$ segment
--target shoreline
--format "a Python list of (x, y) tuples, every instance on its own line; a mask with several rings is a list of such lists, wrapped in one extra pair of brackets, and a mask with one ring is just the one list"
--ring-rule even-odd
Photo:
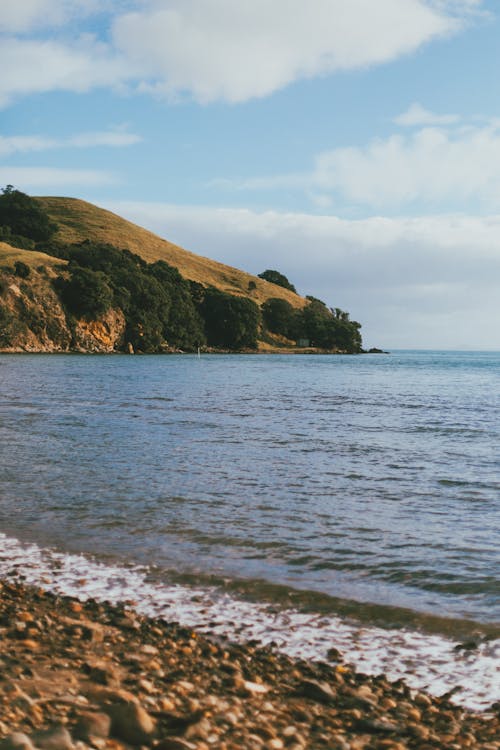
[[(499, 750), (500, 712), (475, 713), (450, 702), (450, 694), (438, 698), (408, 687), (402, 679), (391, 684), (384, 676), (365, 676), (344, 663), (341, 654), (334, 648), (329, 654), (330, 663), (294, 658), (254, 642), (234, 643), (161, 619), (138, 614), (130, 600), (126, 606), (62, 596), (6, 578), (0, 580), (0, 662), (3, 668), (0, 683), (0, 748), (31, 750), (29, 743), (43, 750), (70, 750), (76, 741), (80, 750), (93, 746), (99, 750), (144, 746), (160, 750), (257, 749), (269, 750), (319, 748), (346, 750), (392, 750), (471, 747), (480, 750)], [(4, 739), (16, 731), (24, 733), (30, 740)]]
[[(375, 351), (365, 350), (354, 352), (313, 348), (278, 348), (272, 348), (231, 350), (227, 349), (204, 349), (200, 351), (200, 355), (281, 355), (285, 354), (302, 355), (319, 355), (356, 356), (366, 354), (390, 354), (390, 352), (379, 350)], [(31, 350), (23, 348), (11, 348), (0, 348), (0, 354), (15, 355), (21, 354), (34, 355), (47, 355), (51, 354), (58, 355), (127, 356), (144, 357), (181, 355), (198, 356), (197, 351), (187, 351), (176, 349), (154, 352), (129, 352), (117, 350), (109, 351), (100, 351), (76, 349), (61, 350), (43, 349)]]
[(275, 596), (255, 596), (256, 592), (234, 589), (229, 580), (220, 585), (199, 581), (183, 581), (158, 575), (158, 571), (139, 565), (124, 565), (117, 561), (104, 562), (78, 553), (60, 552), (0, 534), (3, 552), (0, 558), (0, 580), (16, 581), (35, 588), (42, 587), (56, 597), (74, 597), (80, 601), (91, 599), (120, 607), (133, 600), (135, 611), (142, 616), (175, 621), (200, 633), (225, 641), (258, 643), (264, 647), (271, 646), (292, 659), (319, 661), (327, 661), (332, 647), (343, 654), (344, 660), (360, 672), (371, 675), (385, 674), (392, 681), (404, 680), (411, 689), (439, 696), (452, 691), (454, 703), (479, 713), (487, 711), (493, 703), (500, 702), (499, 664), (500, 639), (476, 627), (462, 631), (432, 633), (416, 625), (381, 623), (352, 616), (352, 610), (327, 611), (320, 605), (311, 609), (289, 599), (278, 602)]

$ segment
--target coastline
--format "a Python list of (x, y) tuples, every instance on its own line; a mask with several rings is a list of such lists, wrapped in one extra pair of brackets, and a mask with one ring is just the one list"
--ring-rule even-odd
[[(355, 672), (334, 648), (329, 655), (330, 663), (291, 658), (269, 646), (233, 643), (173, 623), (139, 614), (130, 600), (126, 606), (73, 598), (4, 578), (0, 583), (0, 660), (2, 664), (0, 732), (2, 750), (33, 746), (48, 750), (95, 747), (99, 750), (143, 746), (167, 750), (247, 749), (326, 748), (345, 750), (403, 750), (407, 748), (470, 748), (499, 750), (500, 712), (476, 713), (450, 703), (450, 694), (438, 698), (410, 688), (401, 680), (391, 683), (383, 676), (370, 677)], [(21, 740), (11, 734), (20, 732), (30, 738)]]
[[(201, 517), (197, 513), (200, 511), (216, 517), (214, 510), (220, 502), (220, 507), (226, 507), (215, 491), (210, 497), (214, 502), (203, 504), (213, 488), (203, 489), (202, 501), (196, 506), (197, 487), (183, 486), (180, 482), (175, 488), (165, 481), (165, 488), (151, 487), (150, 481), (156, 475), (147, 463), (147, 471), (139, 472), (140, 464), (136, 457), (147, 457), (147, 449), (140, 441), (145, 434), (144, 425), (152, 424), (149, 433), (156, 437), (162, 434), (157, 424), (165, 424), (169, 428), (179, 418), (183, 428), (175, 433), (179, 445), (186, 447), (193, 436), (196, 435), (195, 450), (199, 452), (201, 445), (216, 445), (215, 441), (206, 441), (206, 434), (203, 431), (208, 426), (209, 435), (214, 422), (218, 428), (221, 424), (210, 416), (206, 416), (207, 405), (218, 406), (206, 398), (207, 395), (221, 392), (218, 389), (219, 372), (217, 366), (201, 368), (207, 375), (205, 382), (198, 376), (199, 367), (184, 367), (194, 373), (191, 388), (185, 391), (185, 380), (179, 380), (183, 389), (174, 387), (176, 381), (168, 378), (164, 368), (158, 368), (147, 392), (141, 393), (142, 400), (137, 398), (137, 384), (145, 381), (144, 374), (148, 368), (143, 367), (147, 362), (132, 361), (135, 373), (124, 388), (114, 388), (115, 381), (87, 377), (92, 368), (69, 367), (69, 374), (78, 376), (74, 381), (69, 378), (70, 387), (58, 391), (62, 379), (52, 377), (59, 368), (37, 366), (41, 363), (33, 362), (33, 368), (12, 368), (10, 378), (14, 386), (7, 390), (12, 400), (4, 412), (4, 425), (16, 428), (5, 431), (4, 456), (5, 456), (4, 531), (11, 529), (13, 535), (25, 537), (25, 543), (21, 549), (21, 542), (10, 550), (8, 541), (2, 537), (2, 554), (0, 555), (0, 579), (23, 581), (37, 589), (41, 584), (52, 592), (57, 600), (68, 601), (64, 596), (76, 596), (80, 601), (87, 597), (95, 601), (134, 601), (133, 610), (141, 621), (146, 616), (161, 617), (170, 621), (180, 621), (186, 628), (195, 628), (200, 638), (206, 637), (217, 646), (226, 645), (229, 640), (243, 645), (233, 647), (240, 653), (239, 649), (245, 650), (249, 641), (252, 649), (258, 639), (261, 645), (268, 644), (263, 650), (267, 653), (279, 648), (284, 659), (297, 664), (306, 663), (306, 659), (312, 659), (316, 664), (308, 662), (315, 669), (319, 660), (327, 661), (327, 653), (334, 647), (343, 654), (343, 659), (328, 665), (336, 670), (325, 677), (326, 672), (314, 672), (316, 682), (326, 682), (337, 694), (337, 675), (354, 674), (347, 687), (358, 689), (357, 677), (351, 668), (344, 665), (353, 664), (358, 672), (372, 675), (387, 674), (386, 686), (375, 677), (366, 677), (367, 685), (375, 685), (378, 697), (375, 704), (380, 705), (380, 700), (395, 701), (399, 705), (400, 699), (413, 704), (417, 693), (433, 694), (430, 705), (436, 707), (436, 715), (445, 708), (446, 702), (435, 697), (449, 694), (454, 705), (450, 710), (453, 717), (457, 716), (460, 727), (458, 738), (469, 729), (462, 722), (463, 715), (475, 711), (484, 716), (495, 701), (500, 701), (500, 680), (499, 679), (500, 639), (494, 643), (499, 633), (480, 633), (479, 639), (474, 631), (484, 612), (478, 605), (479, 616), (477, 620), (464, 620), (465, 633), (445, 632), (439, 626), (435, 638), (429, 638), (429, 629), (424, 624), (421, 631), (398, 615), (398, 623), (385, 618), (384, 612), (380, 618), (373, 617), (373, 610), (354, 630), (352, 622), (347, 622), (350, 611), (345, 608), (339, 610), (338, 602), (331, 607), (330, 600), (321, 607), (314, 592), (314, 579), (298, 575), (287, 579), (294, 585), (297, 580), (297, 589), (293, 590), (293, 596), (286, 600), (283, 592), (270, 591), (264, 606), (261, 582), (276, 580), (271, 574), (266, 576), (266, 566), (253, 563), (254, 576), (251, 569), (249, 575), (242, 579), (245, 584), (239, 592), (234, 578), (227, 579), (228, 583), (222, 577), (225, 571), (223, 565), (217, 573), (217, 579), (208, 576), (217, 567), (206, 564), (202, 555), (191, 577), (189, 577), (190, 566), (182, 567), (182, 556), (175, 557), (177, 537), (164, 526), (158, 525), (155, 514), (155, 502), (162, 511), (172, 511), (163, 515), (174, 520), (184, 514), (184, 520)], [(459, 524), (455, 528), (453, 520), (470, 515), (471, 529), (488, 528), (493, 532), (496, 525), (486, 523), (492, 517), (486, 513), (489, 508), (496, 512), (492, 487), (496, 475), (480, 475), (483, 484), (451, 481), (461, 477), (456, 465), (437, 475), (436, 494), (444, 502), (428, 504), (440, 512), (439, 520), (450, 517), (451, 523), (442, 525), (445, 532), (448, 527), (459, 532)], [(459, 739), (444, 740), (445, 734), (438, 728), (432, 732), (438, 740), (432, 738), (432, 735), (418, 745), (415, 739), (406, 735), (407, 718), (404, 716), (404, 709), (399, 717), (385, 709), (388, 704), (386, 701), (379, 714), (376, 709), (368, 709), (368, 716), (374, 715), (382, 720), (400, 721), (386, 734), (372, 735), (367, 746), (365, 740), (360, 739), (361, 727), (352, 723), (353, 715), (344, 715), (342, 689), (339, 707), (333, 706), (338, 711), (337, 718), (341, 723), (336, 735), (343, 733), (343, 745), (368, 747), (460, 747)], [(477, 413), (482, 415), (479, 445), (487, 448), (490, 442), (486, 431), (489, 425), (493, 432), (497, 429), (494, 411), (489, 409), (489, 401), (487, 392), (484, 397), (485, 409), (468, 409), (474, 416), (465, 420), (459, 431), (451, 420), (455, 418), (455, 411), (449, 419), (436, 426), (436, 415), (443, 412), (434, 410), (427, 420), (428, 399), (418, 399), (414, 395), (400, 401), (401, 407), (395, 411), (396, 416), (401, 415), (403, 408), (410, 424), (422, 426), (422, 443), (432, 444), (431, 436), (448, 427), (447, 440), (463, 434), (466, 446), (471, 440), (471, 430)], [(364, 397), (366, 392), (359, 384), (357, 394), (354, 394), (347, 369), (341, 389), (338, 382), (331, 389), (312, 394), (318, 399), (304, 399), (304, 410), (301, 409), (300, 398), (293, 401), (295, 413), (287, 402), (277, 398), (273, 403), (283, 405), (283, 410), (299, 415), (296, 421), (299, 424), (301, 415), (317, 403), (318, 425), (337, 419), (340, 423), (345, 414), (356, 415), (360, 397)], [(22, 665), (39, 674), (45, 667), (38, 661), (41, 649), (33, 646), (34, 659), (27, 659), (29, 651), (16, 652), (18, 661), (13, 664), (8, 660), (17, 647), (17, 640), (31, 640), (20, 637), (30, 626), (11, 634), (11, 622), (30, 622), (26, 614), (14, 618), (26, 605), (12, 609), (12, 618), (9, 616), (0, 626), (6, 629), (2, 633), (6, 667), (1, 667), (6, 676), (1, 691), (9, 681), (16, 684), (19, 677), (29, 677)], [(264, 391), (263, 388), (255, 388), (250, 394), (253, 397), (246, 403), (244, 409), (237, 408), (240, 404), (231, 397), (226, 404), (227, 422), (235, 429), (224, 433), (224, 439), (228, 446), (235, 435), (237, 438), (243, 418), (247, 419), (243, 423), (249, 435), (254, 414), (266, 416), (265, 411), (256, 408), (267, 400), (259, 398)], [(89, 477), (88, 467), (94, 467), (96, 455), (106, 458), (99, 464), (103, 467), (116, 467), (114, 493), (106, 492), (111, 477), (104, 471), (101, 483), (88, 486), (81, 481)], [(309, 435), (305, 429), (304, 441), (295, 445), (295, 461), (285, 462), (278, 477), (286, 477), (295, 466), (300, 470), (302, 462), (296, 458), (304, 453), (304, 467), (311, 465), (309, 453), (307, 452)], [(226, 540), (217, 538), (218, 526), (214, 525), (208, 529), (209, 535), (200, 539), (214, 544), (223, 543), (220, 550), (238, 553), (243, 534), (235, 534)], [(112, 424), (115, 434), (125, 436), (122, 442), (136, 449), (132, 462), (126, 451), (113, 453), (114, 448), (105, 453), (106, 437)], [(71, 671), (74, 652), (80, 648), (78, 639), (74, 642), (67, 640), (61, 655), (56, 657), (59, 665), (68, 664)], [(132, 467), (133, 472), (137, 472), (137, 488), (149, 502), (137, 505), (138, 513), (133, 512), (136, 498), (131, 491), (136, 486), (130, 482), (130, 475), (123, 472), (123, 466)], [(420, 505), (412, 501), (402, 504), (402, 510), (407, 508), (406, 518), (409, 519), (417, 537), (419, 526), (413, 527), (413, 519), (417, 519), (416, 510), (425, 510), (423, 501)], [(498, 623), (495, 595), (496, 589), (491, 588), (489, 600), (486, 587), (480, 589), (482, 601), (491, 602), (491, 617)], [(264, 455), (260, 447), (279, 446), (268, 439), (276, 438), (271, 429), (262, 433), (268, 440), (265, 443), (256, 429), (255, 436), (259, 438), (255, 444), (259, 449), (259, 455)], [(399, 676), (404, 677), (407, 691), (406, 698), (397, 696), (388, 682), (397, 682)], [(308, 611), (299, 593), (300, 602), (297, 604), (295, 592), (304, 579), (306, 583), (304, 586), (312, 604)], [(384, 620), (385, 623), (403, 625), (402, 629), (397, 631), (397, 641), (394, 638), (395, 631), (375, 632), (375, 626)], [(297, 485), (300, 489), (297, 502), (289, 502), (289, 513), (300, 507), (301, 497), (312, 486), (306, 482)], [(401, 469), (407, 479), (408, 473), (416, 466), (411, 461), (399, 460), (395, 474), (401, 476)], [(34, 389), (28, 400), (24, 395), (26, 391), (21, 381), (19, 388), (14, 379), (20, 372)], [(285, 734), (286, 725), (279, 735), (266, 738), (266, 741), (276, 740), (286, 745), (298, 744)], [(39, 455), (37, 449), (44, 446), (47, 438), (47, 425), (52, 430), (53, 444), (50, 451)], [(258, 560), (265, 559), (267, 535), (258, 527), (254, 542), (264, 542), (263, 551)], [(201, 541), (194, 535), (204, 530), (202, 525), (193, 523), (184, 539)], [(210, 477), (207, 467), (217, 467), (217, 454), (213, 462), (201, 463), (199, 477)], [(128, 689), (128, 680), (135, 676), (123, 673), (117, 680), (116, 689)], [(480, 743), (487, 742), (484, 736), (474, 729), (470, 747), (481, 747)], [(147, 712), (150, 706), (156, 710), (140, 686), (138, 700)], [(443, 581), (441, 574), (447, 572), (445, 567), (439, 564), (439, 555), (433, 568), (436, 581)], [(277, 688), (279, 700), (285, 703), (299, 697), (291, 689), (286, 695)], [(206, 670), (214, 670), (225, 675), (219, 657), (211, 664), (205, 662)], [(131, 419), (138, 418), (135, 424), (139, 426), (136, 436), (120, 429), (122, 426), (135, 423)], [(278, 517), (278, 507), (264, 508), (271, 511), (262, 519), (268, 523)], [(275, 449), (277, 458), (288, 458), (291, 455), (285, 442), (285, 447)], [(184, 478), (191, 480), (193, 475), (193, 461), (186, 461)], [(60, 462), (61, 448), (67, 450), (67, 456), (78, 456), (77, 461)], [(305, 515), (321, 510), (319, 502), (305, 506)], [(150, 746), (164, 743), (170, 735), (151, 737)], [(346, 474), (350, 464), (348, 461), (343, 475), (347, 489), (356, 481)], [(339, 366), (333, 376), (330, 367), (323, 368), (327, 373), (327, 383), (334, 380), (341, 370)], [(60, 722), (57, 714), (46, 717), (39, 727), (48, 727), (49, 721)], [(208, 742), (207, 740), (186, 737), (184, 734), (175, 736), (189, 743)], [(29, 692), (28, 683), (23, 683), (24, 693), (32, 700), (37, 701), (36, 692)], [(217, 586), (222, 581), (225, 587), (223, 591), (207, 591), (212, 582)], [(258, 683), (251, 670), (244, 673), (244, 677), (248, 682)], [(170, 690), (171, 683), (164, 680), (158, 683), (158, 690)], [(125, 497), (134, 499), (126, 503), (111, 503), (109, 499)], [(48, 476), (46, 492), (40, 492), (40, 478)], [(362, 467), (369, 466), (372, 453), (363, 454)], [(346, 409), (345, 399), (355, 395), (354, 407)], [(319, 451), (328, 457), (333, 451), (318, 443)], [(172, 463), (173, 470), (160, 477), (174, 478), (178, 465)], [(313, 368), (316, 372), (310, 379), (315, 386), (322, 367)], [(163, 540), (153, 533), (153, 529), (168, 530)], [(254, 599), (249, 602), (249, 584), (256, 584)], [(317, 747), (316, 736), (307, 740), (304, 747)], [(115, 392), (119, 398), (112, 399), (109, 408), (103, 408), (107, 398)], [(80, 694), (81, 669), (89, 669), (82, 666), (74, 683)], [(365, 504), (354, 504), (354, 511), (367, 511), (367, 500)], [(162, 461), (167, 451), (158, 451), (158, 466), (163, 469)], [(179, 679), (182, 680), (189, 665), (178, 667)], [(113, 664), (122, 665), (123, 653), (117, 652)], [(461, 598), (457, 596), (456, 612), (469, 612), (466, 608), (461, 609)], [(34, 617), (43, 623), (43, 616), (34, 604)], [(77, 718), (73, 714), (68, 720), (72, 734)], [(403, 394), (411, 381), (404, 372)], [(288, 382), (276, 392), (285, 395), (289, 389)], [(81, 404), (89, 404), (89, 412), (84, 419)], [(243, 532), (248, 535), (255, 530), (246, 522)], [(370, 595), (370, 602), (382, 602), (382, 596)], [(435, 597), (435, 601), (445, 601), (441, 611), (448, 612), (445, 598)], [(127, 634), (115, 633), (116, 637), (129, 643)], [(232, 498), (246, 495), (233, 487)], [(460, 559), (460, 570), (466, 570), (466, 556)], [(86, 610), (83, 617), (92, 622), (92, 610)], [(299, 728), (299, 734), (307, 735), (309, 724)], [(59, 667), (47, 668), (47, 674), (52, 677)], [(327, 528), (314, 529), (324, 533), (325, 539), (330, 539)], [(166, 506), (159, 499), (172, 498), (171, 506)], [(170, 577), (172, 568), (179, 572), (179, 578)], [(294, 500), (292, 492), (286, 493), (286, 502)], [(355, 513), (352, 518), (365, 519), (362, 512)], [(376, 399), (369, 400), (377, 409), (381, 405)], [(367, 489), (361, 475), (358, 487)], [(102, 624), (99, 612), (94, 616), (98, 625)], [(318, 397), (326, 393), (330, 398), (323, 402)], [(464, 504), (475, 489), (477, 493), (470, 499), (471, 504)], [(450, 690), (463, 687), (462, 691), (451, 695)], [(41, 748), (41, 741), (37, 739), (35, 743), (41, 750), (50, 750), (49, 748)], [(377, 426), (387, 424), (383, 419), (376, 419)], [(47, 475), (43, 474), (46, 466), (54, 466)], [(165, 554), (162, 558), (159, 545), (164, 544)], [(245, 747), (242, 738), (240, 744), (235, 739), (233, 745)], [(175, 531), (186, 532), (186, 523)], [(89, 702), (101, 711), (104, 705)], [(39, 640), (35, 629), (32, 639), (35, 643)], [(195, 409), (189, 412), (186, 420), (186, 405)], [(361, 410), (362, 415), (373, 414), (371, 410)], [(238, 457), (240, 449), (237, 447), (231, 455)], [(423, 529), (426, 524), (425, 513), (420, 524)], [(359, 710), (364, 718), (366, 712), (361, 704)], [(231, 381), (231, 368), (224, 382)], [(253, 719), (252, 715), (244, 715), (245, 722)], [(339, 591), (339, 595), (349, 596), (349, 591)], [(48, 688), (42, 685), (37, 687), (40, 693)], [(401, 429), (396, 432), (394, 442), (400, 437)], [(148, 554), (135, 554), (136, 551), (148, 550)], [(261, 711), (256, 702), (253, 706), (255, 712)], [(216, 726), (225, 726), (221, 717)], [(339, 480), (329, 480), (337, 488)], [(94, 496), (102, 501), (94, 504), (92, 502)], [(459, 702), (470, 710), (456, 707)], [(276, 419), (269, 419), (269, 424), (274, 426)], [(405, 498), (405, 492), (400, 492), (397, 497)], [(451, 509), (449, 517), (444, 515), (445, 510)], [(171, 584), (177, 580), (180, 585), (177, 588)], [(340, 614), (343, 622), (331, 614)], [(455, 635), (466, 643), (457, 643)], [(39, 463), (30, 462), (37, 455)], [(96, 433), (98, 438), (94, 443), (91, 439)], [(31, 725), (30, 734), (38, 730)], [(219, 689), (224, 696), (225, 684)], [(102, 389), (96, 394), (96, 383)], [(269, 382), (267, 378), (262, 378), (263, 385)], [(268, 648), (273, 640), (278, 645)], [(72, 394), (80, 394), (77, 402)], [(144, 679), (149, 680), (148, 667)], [(334, 740), (342, 748), (341, 739)], [(28, 549), (31, 539), (34, 550)], [(422, 716), (432, 724), (431, 717)], [(419, 375), (422, 367), (414, 368)], [(368, 470), (366, 474), (371, 480), (372, 474)], [(358, 493), (364, 498), (370, 493)], [(93, 549), (95, 556), (85, 551)], [(235, 692), (237, 698), (247, 698)], [(251, 552), (258, 544), (249, 546)], [(56, 410), (54, 404), (64, 406)], [(260, 423), (256, 420), (255, 427), (260, 428)], [(93, 446), (85, 453), (85, 446)], [(483, 559), (480, 555), (476, 558), (480, 563)], [(10, 707), (10, 702), (6, 699), (5, 706)], [(446, 502), (449, 497), (453, 497), (453, 502)], [(228, 565), (228, 576), (233, 574)], [(264, 367), (254, 369), (266, 372)], [(387, 549), (391, 540), (386, 538)], [(72, 611), (64, 616), (73, 617)], [(0, 721), (3, 720), (3, 712), (0, 712)], [(99, 455), (94, 446), (100, 447)], [(117, 611), (124, 611), (120, 604)], [(135, 536), (128, 532), (133, 528)], [(350, 602), (350, 599), (343, 599), (341, 602)], [(269, 676), (269, 684), (275, 685)], [(137, 408), (138, 401), (141, 403), (141, 409)], [(171, 663), (175, 672), (176, 663)], [(328, 729), (331, 734), (335, 726)], [(387, 397), (392, 398), (395, 390)], [(314, 725), (315, 719), (308, 718)], [(378, 433), (370, 432), (368, 437)], [(396, 508), (393, 502), (389, 508)], [(22, 593), (20, 597), (31, 596)], [(248, 658), (251, 661), (255, 658), (251, 655)], [(286, 715), (288, 721), (294, 718)], [(96, 613), (101, 605), (96, 605)], [(319, 700), (319, 710), (323, 710)], [(331, 746), (335, 747), (330, 736)], [(126, 551), (122, 556), (120, 549)], [(45, 549), (36, 545), (45, 545)], [(248, 552), (246, 547), (241, 552)], [(498, 708), (491, 710), (498, 713)], [(8, 367), (3, 371), (9, 373)], [(304, 700), (307, 696), (299, 696)], [(485, 618), (488, 621), (488, 611)]]
[(16, 581), (37, 589), (41, 587), (58, 597), (72, 597), (82, 601), (90, 599), (122, 607), (124, 602), (134, 602), (134, 610), (142, 616), (178, 622), (212, 638), (244, 644), (248, 642), (273, 647), (294, 660), (327, 661), (333, 648), (358, 672), (374, 676), (384, 673), (392, 683), (403, 679), (412, 690), (428, 692), (437, 697), (451, 692), (453, 702), (477, 713), (486, 713), (495, 702), (500, 703), (499, 665), (500, 645), (497, 627), (460, 620), (412, 617), (410, 611), (359, 609), (359, 603), (339, 600), (328, 603), (320, 598), (302, 600), (299, 590), (290, 590), (285, 596), (268, 585), (253, 588), (231, 579), (216, 581), (212, 577), (184, 576), (147, 566), (129, 564), (108, 558), (106, 562), (78, 553), (61, 552), (9, 537), (1, 533), (0, 580)]
[[(172, 348), (156, 352), (138, 352), (122, 351), (117, 349), (105, 351), (77, 348), (63, 350), (57, 349), (33, 349), (9, 347), (0, 348), (0, 355), (45, 355), (49, 354), (62, 355), (84, 355), (101, 356), (105, 355), (118, 356), (135, 356), (141, 357), (183, 355), (192, 356), (197, 356), (197, 352)], [(380, 350), (375, 351), (369, 350), (362, 350), (358, 352), (352, 352), (334, 349), (333, 350), (310, 347), (306, 348), (296, 347), (292, 348), (278, 347), (265, 347), (254, 349), (233, 350), (220, 348), (206, 347), (200, 350), (200, 355), (239, 355), (243, 354), (258, 355), (282, 355), (286, 354), (301, 355), (344, 355), (355, 356), (363, 354), (387, 354), (391, 352)]]

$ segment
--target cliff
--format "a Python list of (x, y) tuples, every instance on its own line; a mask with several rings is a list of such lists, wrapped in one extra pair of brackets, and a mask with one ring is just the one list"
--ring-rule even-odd
[[(99, 319), (90, 321), (75, 319), (67, 314), (53, 285), (54, 280), (66, 263), (40, 253), (16, 249), (0, 242), (0, 350), (7, 352), (112, 352), (122, 347), (125, 328), (125, 317), (120, 309), (106, 311)], [(23, 278), (16, 270), (16, 263), (25, 265), (29, 270), (20, 272), (27, 275)]]

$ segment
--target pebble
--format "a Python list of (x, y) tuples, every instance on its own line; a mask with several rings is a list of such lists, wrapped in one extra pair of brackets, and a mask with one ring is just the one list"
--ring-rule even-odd
[(4, 739), (0, 741), (0, 750), (34, 750), (34, 747), (30, 738), (26, 734), (19, 732), (14, 732), (14, 733), (7, 735)]
[(132, 745), (143, 745), (149, 743), (155, 731), (155, 723), (153, 719), (144, 708), (134, 702), (112, 704), (106, 711), (111, 719), (111, 733), (118, 738), (123, 740)]
[(159, 742), (155, 746), (155, 750), (198, 750), (197, 745), (178, 737), (166, 737)]
[(337, 695), (327, 683), (313, 680), (302, 680), (298, 688), (298, 692), (305, 697), (315, 701), (327, 704), (335, 702)]
[(105, 738), (109, 737), (111, 726), (111, 719), (109, 715), (103, 712), (81, 712), (78, 716), (77, 721), (73, 730), (73, 735), (78, 739), (86, 741), (90, 741), (94, 738)]
[(73, 750), (74, 745), (69, 731), (64, 726), (60, 725), (51, 727), (46, 730), (35, 732), (32, 736), (35, 745), (42, 750)]
[(262, 684), (246, 680), (245, 679), (242, 683), (241, 687), (243, 691), (251, 695), (263, 695), (270, 691), (268, 687)]
[(266, 743), (266, 746), (267, 750), (282, 750), (285, 746), (284, 742), (279, 738), (273, 738)]
[(32, 639), (28, 638), (27, 639), (21, 640), (21, 644), (24, 648), (29, 650), (31, 651), (35, 651), (39, 648), (40, 644), (36, 641)]
[[(210, 640), (176, 624), (150, 620), (123, 607), (90, 601), (82, 603), (15, 583), (0, 582), (0, 671), (0, 750), (112, 750), (239, 750), (465, 750), (500, 750), (500, 711), (494, 710), (488, 715), (474, 714), (449, 704), (449, 696), (438, 698), (411, 691), (402, 681), (392, 684), (384, 677), (369, 677), (355, 672), (346, 664), (313, 663), (289, 658), (255, 643), (246, 646)], [(331, 654), (339, 662), (342, 655)], [(36, 646), (25, 646), (30, 639)]]

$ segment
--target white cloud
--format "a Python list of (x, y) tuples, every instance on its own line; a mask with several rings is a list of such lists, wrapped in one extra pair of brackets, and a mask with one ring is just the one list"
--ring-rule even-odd
[(27, 32), (36, 28), (61, 25), (70, 20), (74, 21), (77, 16), (93, 14), (99, 7), (99, 0), (4, 0), (0, 5), (0, 32), (17, 33)]
[[(119, 3), (112, 0), (21, 0), (0, 3), (0, 31), (12, 36), (3, 39), (0, 48), (0, 105), (8, 103), (14, 96), (57, 90), (84, 92), (99, 86), (135, 86), (138, 90), (173, 97), (186, 95), (202, 102), (221, 100), (237, 102), (268, 95), (298, 80), (385, 63), (411, 53), (427, 42), (453, 33), (463, 28), (472, 8), (481, 7), (482, 0), (436, 2), (436, 0), (315, 0), (313, 5), (305, 0), (254, 0), (250, 3), (231, 0), (129, 0)], [(91, 36), (73, 40), (75, 27), (81, 33), (85, 27), (82, 18), (98, 13), (102, 18), (100, 44)], [(37, 38), (16, 38), (11, 35), (35, 33)], [(43, 39), (40, 32), (51, 31), (50, 38)]]
[(7, 156), (14, 153), (20, 152), (41, 151), (50, 149), (55, 147), (57, 142), (53, 139), (38, 135), (30, 136), (0, 136), (0, 156)]
[(406, 111), (394, 119), (395, 123), (403, 126), (444, 125), (454, 124), (460, 122), (460, 117), (454, 114), (440, 115), (427, 110), (418, 103), (413, 103)]
[(89, 148), (101, 146), (112, 147), (121, 147), (136, 144), (142, 140), (140, 136), (122, 131), (101, 131), (76, 134), (66, 138), (53, 138), (37, 135), (0, 136), (0, 156), (7, 156), (15, 153), (32, 152), (66, 148)]
[(237, 181), (213, 180), (211, 186), (239, 190), (265, 190), (288, 189), (306, 192), (313, 195), (320, 194), (326, 206), (325, 195), (349, 205), (377, 211), (386, 210), (393, 212), (404, 207), (425, 206), (434, 210), (465, 210), (472, 205), (483, 210), (494, 210), (500, 202), (500, 121), (493, 120), (484, 125), (468, 125), (459, 123), (459, 127), (424, 127), (405, 134), (397, 133), (385, 138), (372, 139), (366, 146), (338, 148), (318, 154), (309, 172), (249, 178)]
[(386, 139), (375, 139), (366, 148), (341, 148), (319, 155), (310, 178), (316, 187), (341, 193), (346, 200), (378, 209), (399, 207), (414, 204), (435, 206), (451, 205), (459, 209), (472, 202), (491, 208), (500, 201), (500, 127), (495, 123), (482, 127), (471, 127), (455, 130), (433, 127), (426, 127), (407, 136), (394, 135)]
[(498, 279), (500, 275), (500, 215), (486, 217), (448, 216), (391, 219), (380, 217), (351, 221), (331, 216), (209, 208), (155, 204), (114, 202), (106, 207), (193, 251), (256, 274), (272, 266), (285, 274), (302, 293), (310, 293), (323, 299), (330, 305), (349, 310), (362, 324), (365, 344), (389, 347), (500, 348)]
[(75, 41), (72, 45), (50, 40), (45, 41), (8, 37), (1, 40), (0, 49), (0, 68), (2, 72), (0, 79), (0, 106), (8, 104), (14, 96), (42, 93), (59, 90), (66, 91), (85, 92), (97, 87), (119, 85), (127, 75), (126, 68), (121, 60), (110, 55), (108, 48), (91, 37), (83, 37)]
[(142, 9), (116, 18), (113, 29), (114, 41), (123, 54), (141, 71), (150, 90), (168, 94), (191, 93), (198, 101), (207, 102), (222, 99), (235, 102), (268, 95), (294, 81), (343, 70), (383, 63), (412, 52), (424, 43), (457, 30), (461, 26), (457, 16), (431, 6), (423, 0), (316, 0), (313, 6), (303, 0), (254, 0), (251, 4), (230, 0), (165, 0), (146, 3)]
[(442, 12), (455, 13), (461, 16), (467, 15), (482, 16), (488, 15), (488, 12), (483, 9), (483, 0), (430, 0), (430, 2), (434, 7)]
[(12, 184), (22, 191), (28, 191), (32, 190), (48, 192), (53, 189), (70, 187), (79, 188), (114, 184), (118, 181), (114, 175), (100, 170), (45, 167), (14, 167), (0, 166), (0, 185)]

